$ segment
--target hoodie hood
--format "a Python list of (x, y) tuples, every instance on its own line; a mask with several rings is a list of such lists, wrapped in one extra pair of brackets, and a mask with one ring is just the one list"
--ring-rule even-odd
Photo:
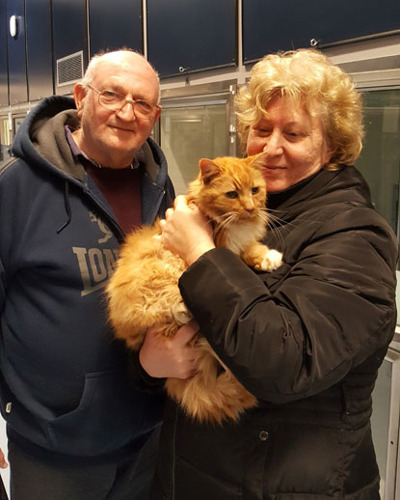
[(79, 120), (76, 115), (75, 103), (72, 98), (53, 96), (43, 100), (35, 109), (30, 112), (18, 131), (12, 149), (13, 154), (29, 163), (44, 169), (83, 181), (84, 177), (84, 169), (75, 159), (68, 144), (65, 140), (65, 125), (69, 125), (73, 130), (79, 126)]

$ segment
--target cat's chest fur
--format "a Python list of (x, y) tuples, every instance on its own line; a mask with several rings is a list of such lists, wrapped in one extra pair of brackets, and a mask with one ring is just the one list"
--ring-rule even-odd
[(218, 246), (224, 246), (236, 254), (240, 255), (250, 242), (257, 240), (258, 242), (265, 234), (265, 225), (261, 222), (255, 221), (252, 219), (247, 219), (249, 220), (238, 221), (234, 224), (223, 231), (223, 232), (218, 239), (218, 230), (216, 236), (216, 242)]

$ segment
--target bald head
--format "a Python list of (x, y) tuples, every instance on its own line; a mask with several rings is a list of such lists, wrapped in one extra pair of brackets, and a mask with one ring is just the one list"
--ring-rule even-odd
[(157, 103), (160, 99), (159, 93), (160, 91), (160, 87), (158, 74), (148, 61), (140, 53), (127, 49), (119, 49), (121, 50), (112, 51), (95, 55), (91, 60), (82, 81), (82, 85), (85, 87), (93, 83), (96, 78), (101, 78), (101, 74), (114, 66), (117, 73), (121, 71), (129, 71), (133, 68), (147, 78), (149, 83), (157, 89)]

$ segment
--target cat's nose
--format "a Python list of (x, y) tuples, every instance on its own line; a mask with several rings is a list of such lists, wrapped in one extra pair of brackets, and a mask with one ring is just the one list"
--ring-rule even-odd
[(254, 213), (255, 209), (254, 205), (249, 205), (245, 207), (245, 211), (249, 214), (250, 214), (250, 215)]

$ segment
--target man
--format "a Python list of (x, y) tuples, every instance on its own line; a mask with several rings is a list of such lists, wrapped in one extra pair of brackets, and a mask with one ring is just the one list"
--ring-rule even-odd
[(56, 95), (44, 100), (30, 113), (16, 136), (13, 148), (14, 158), (0, 169), (0, 301), (2, 342), (0, 352), (2, 413), (7, 422), (12, 500), (146, 500), (152, 476), (163, 398), (158, 391), (142, 392), (129, 386), (126, 370), (128, 365), (141, 371), (136, 355), (114, 340), (107, 321), (103, 288), (113, 269), (119, 247), (126, 233), (142, 223), (150, 224), (172, 204), (174, 193), (163, 152), (149, 136), (160, 114), (158, 76), (148, 62), (139, 54), (129, 50), (120, 50), (93, 57), (82, 82), (76, 85), (73, 99)]

